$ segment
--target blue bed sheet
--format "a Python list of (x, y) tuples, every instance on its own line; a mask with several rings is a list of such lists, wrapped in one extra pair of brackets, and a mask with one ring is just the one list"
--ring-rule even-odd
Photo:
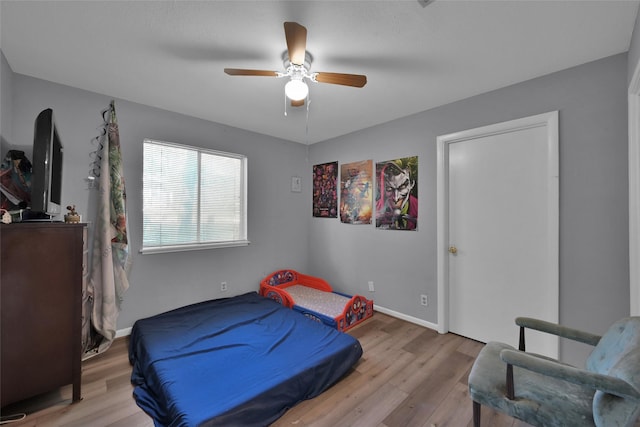
[(129, 352), (130, 361), (133, 367), (131, 379), (137, 404), (152, 417), (157, 426), (267, 426), (281, 416), (285, 411), (301, 401), (317, 396), (347, 373), (362, 355), (362, 348), (355, 338), (312, 320), (254, 292), (230, 298), (208, 301), (184, 307), (136, 322), (132, 330)]

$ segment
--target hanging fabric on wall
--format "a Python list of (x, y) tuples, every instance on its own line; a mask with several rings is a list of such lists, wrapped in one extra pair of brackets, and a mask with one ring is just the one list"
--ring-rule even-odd
[(129, 249), (127, 230), (126, 198), (125, 183), (122, 171), (122, 158), (117, 120), (113, 100), (108, 111), (109, 115), (106, 125), (106, 133), (101, 137), (106, 139), (101, 145), (101, 152), (98, 157), (100, 163), (99, 174), (99, 192), (94, 234), (91, 268), (88, 285), (89, 299), (92, 305), (91, 316), (91, 335), (86, 353), (100, 353), (109, 348), (115, 337), (118, 317), (123, 296), (129, 285), (128, 276), (132, 263), (131, 255)]

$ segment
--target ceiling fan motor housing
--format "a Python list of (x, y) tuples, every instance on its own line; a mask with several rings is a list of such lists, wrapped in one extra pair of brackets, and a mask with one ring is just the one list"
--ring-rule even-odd
[[(307, 51), (305, 51), (305, 59), (303, 64), (301, 64), (306, 70), (310, 70), (313, 59), (312, 55)], [(288, 69), (291, 64), (292, 66), (292, 64), (289, 57), (289, 53), (286, 49), (282, 55), (283, 64), (285, 69)]]

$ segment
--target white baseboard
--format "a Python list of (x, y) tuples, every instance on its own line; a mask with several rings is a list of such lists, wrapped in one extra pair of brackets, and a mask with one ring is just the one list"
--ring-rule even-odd
[(374, 303), (374, 311), (378, 311), (384, 314), (412, 323), (431, 329), (438, 331), (438, 325), (430, 322), (425, 321), (425, 320), (406, 315), (402, 313), (386, 308), (379, 306)]
[(118, 338), (128, 336), (131, 334), (132, 328), (133, 327), (128, 327), (130, 328), (126, 328), (118, 330), (116, 332), (115, 338)]
[[(378, 311), (384, 314), (422, 326), (431, 329), (438, 331), (437, 325), (427, 321), (417, 318), (400, 313), (374, 304), (374, 311)], [(115, 338), (125, 337), (131, 335), (132, 327), (122, 329), (118, 330), (117, 329)]]

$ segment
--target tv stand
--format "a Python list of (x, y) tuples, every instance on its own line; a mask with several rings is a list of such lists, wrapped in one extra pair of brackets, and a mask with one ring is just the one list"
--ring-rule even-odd
[(28, 210), (23, 210), (20, 214), (21, 218), (20, 222), (60, 222), (55, 220), (53, 216), (42, 212), (36, 212)]
[(57, 220), (51, 217), (52, 218), (34, 218), (24, 219), (20, 222), (29, 223), (35, 222), (42, 223), (60, 223), (64, 221)]

